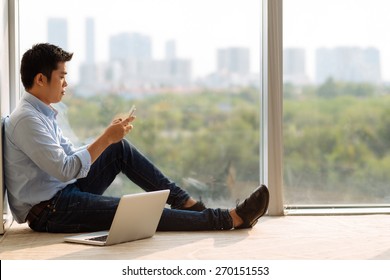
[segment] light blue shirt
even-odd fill
[[[4,155],[5,181],[8,194],[8,200],[10,208],[15,219],[19,223],[23,223],[30,209],[39,202],[51,199],[57,192],[76,180],[87,176],[91,165],[91,158],[86,146],[76,149],[70,141],[62,135],[62,131],[58,126],[56,120],[57,111],[29,93],[25,93],[17,107],[12,113],[5,123]]]

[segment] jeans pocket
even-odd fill
[[[55,212],[56,210],[56,206],[60,198],[63,191],[64,190],[59,190],[52,199],[51,198],[49,209],[50,207],[51,212]]]

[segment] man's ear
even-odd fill
[[[39,73],[35,76],[34,81],[38,86],[43,86],[46,82],[47,84],[47,77],[41,73]]]

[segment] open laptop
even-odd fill
[[[169,194],[169,190],[163,190],[159,191],[140,193],[122,196],[109,231],[103,231],[88,233],[65,237],[64,241],[71,242],[103,246],[106,245],[110,245],[137,240],[151,237],[155,234],[161,215]]]

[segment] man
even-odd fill
[[[267,210],[269,198],[267,187],[259,186],[250,197],[233,209],[207,209],[202,202],[198,202],[163,174],[124,137],[132,130],[135,117],[114,120],[89,146],[77,148],[64,136],[56,121],[56,112],[51,104],[60,102],[66,92],[67,62],[71,60],[73,54],[51,44],[36,44],[23,55],[21,63],[21,79],[26,91],[15,109],[5,123],[5,149],[4,153],[5,171],[5,180],[8,192],[9,204],[15,220],[19,223],[27,222],[34,231],[61,232],[77,232],[106,230],[110,227],[120,198],[104,196],[104,192],[110,185],[118,173],[122,172],[131,180],[146,191],[169,189],[170,193],[167,202],[172,208],[164,208],[157,230],[228,230],[234,228],[251,228]]]

